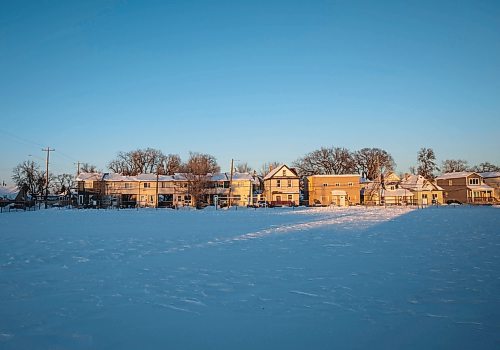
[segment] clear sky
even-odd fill
[[[216,157],[223,170],[227,170],[232,157],[259,169],[267,161],[289,162],[322,146],[340,146],[355,150],[365,147],[379,147],[391,152],[401,172],[416,163],[416,153],[422,147],[433,147],[439,160],[465,158],[471,165],[484,161],[500,164],[500,1],[270,1],[0,1],[0,181],[11,182],[12,167],[24,160],[33,159],[43,165],[45,156],[41,149],[47,146],[57,149],[51,156],[51,168],[54,173],[75,172],[75,161],[90,162],[106,171],[106,163],[119,152],[146,147],[160,148],[164,153],[178,153],[184,160],[190,151],[209,153]]]

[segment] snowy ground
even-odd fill
[[[500,349],[500,208],[442,207],[416,210],[402,208],[296,209],[270,209],[227,211],[121,210],[51,210],[0,214],[0,349],[374,349]]]

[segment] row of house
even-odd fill
[[[367,181],[357,174],[337,175],[316,175],[300,178],[294,169],[284,164],[272,170],[263,178],[251,173],[231,173],[207,174],[201,201],[207,205],[259,206],[263,203],[272,206],[293,206],[301,204],[312,206],[343,206],[363,204],[384,205],[422,205],[439,204],[456,201],[462,203],[491,203],[500,200],[500,173],[456,173],[444,174],[432,182],[419,175],[405,175],[401,178],[394,173],[388,173],[377,181]],[[191,206],[196,202],[192,196],[192,180],[188,174],[179,173],[172,175],[142,174],[135,176],[127,176],[111,173],[82,173],[77,176],[78,205],[82,206],[165,207]]]

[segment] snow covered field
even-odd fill
[[[417,210],[402,208],[295,209],[269,209],[228,211],[120,210],[45,210],[34,212],[2,213],[0,217],[0,349],[397,349],[500,349],[500,208],[442,207]]]

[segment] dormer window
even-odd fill
[[[469,178],[469,185],[479,185],[479,178]]]

